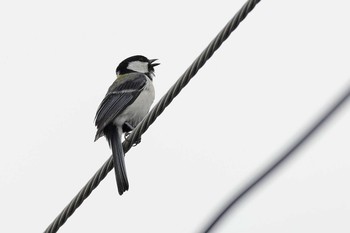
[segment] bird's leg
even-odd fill
[[[128,136],[132,133],[130,132],[133,131],[135,127],[133,127],[130,123],[126,122],[125,122],[123,126],[123,131],[125,132],[124,137],[125,140],[128,140]],[[137,139],[133,144],[133,146],[135,146],[141,142],[141,138]]]
[[[126,140],[128,136],[129,136],[131,132],[134,128],[130,123],[126,122],[123,124],[123,132],[125,132],[124,136],[125,140]]]

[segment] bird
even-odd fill
[[[112,150],[112,154],[118,190],[119,196],[129,189],[129,185],[124,158],[124,153],[121,140],[124,132],[125,137],[138,125],[147,114],[155,98],[155,92],[153,84],[154,72],[154,67],[161,63],[153,63],[159,59],[150,59],[141,55],[136,55],[125,59],[116,67],[116,74],[117,78],[109,88],[96,113],[95,120],[95,125],[97,129],[95,141],[101,137],[105,136]],[[137,143],[141,140],[140,138]]]

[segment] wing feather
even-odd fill
[[[112,123],[115,118],[128,106],[134,102],[141,92],[146,85],[147,79],[145,75],[136,73],[134,74],[130,74],[129,73],[130,77],[121,79],[117,79],[111,86],[108,91],[105,97],[101,103],[97,111],[95,118],[95,124],[98,130],[96,134],[96,140],[103,135],[103,130],[108,124]]]

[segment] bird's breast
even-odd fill
[[[122,114],[115,119],[114,124],[121,126],[126,122],[130,123],[131,125],[135,126],[145,117],[149,110],[155,98],[155,92],[154,87],[151,81],[149,80],[148,80],[143,90],[132,104],[127,107],[122,113]]]

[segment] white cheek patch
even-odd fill
[[[133,61],[128,64],[127,69],[142,73],[148,73],[148,63],[146,62],[137,61]]]

